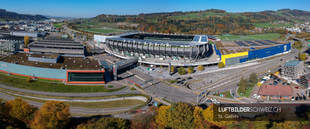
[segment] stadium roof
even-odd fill
[[[136,42],[144,44],[144,43],[153,44],[167,45],[178,46],[194,46],[204,44],[206,44],[206,42],[189,41],[170,41],[164,40],[162,41],[147,39],[148,40],[144,39],[128,38],[126,36],[142,34],[152,34],[150,33],[140,33],[134,32],[132,33],[127,33],[116,36],[118,37],[108,38],[109,39],[120,41],[135,42]],[[194,37],[199,36],[204,36],[208,37],[208,35],[169,35],[172,36],[190,36]],[[158,35],[169,36],[168,34],[155,34],[153,35]]]

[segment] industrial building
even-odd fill
[[[301,61],[296,60],[292,60],[287,62],[281,67],[281,74],[285,77],[287,77],[291,79],[299,79],[304,73],[304,63]]]
[[[10,32],[10,35],[14,36],[23,37],[28,36],[29,37],[36,38],[40,36],[41,36],[41,34],[37,32],[33,32],[19,31],[12,31],[14,32]]]
[[[246,42],[249,44],[244,44],[246,43],[239,41],[235,43],[239,45],[240,46],[232,47],[229,48],[242,49],[241,52],[231,53],[225,52],[228,51],[234,51],[232,50],[226,50],[226,48],[224,47],[220,49],[217,49],[217,47],[215,47],[215,50],[218,55],[220,55],[221,61],[222,62],[223,62],[225,66],[228,66],[241,63],[252,60],[265,58],[268,57],[279,54],[285,53],[290,51],[291,49],[291,44],[289,43],[283,44],[268,40],[269,42],[273,42],[275,44],[270,44],[264,43],[267,41],[262,41],[256,40],[255,42],[253,41],[248,41]],[[251,42],[253,44],[249,45]],[[242,47],[242,46],[246,46],[247,47]],[[255,46],[259,46],[260,47],[255,47]]]
[[[29,44],[29,51],[32,52],[49,53],[60,54],[64,56],[71,56],[84,57],[86,53],[86,47],[83,45],[81,43],[69,40],[42,40]]]

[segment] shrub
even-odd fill
[[[200,65],[196,68],[200,71],[203,71],[204,70],[204,66],[202,65]]]
[[[180,67],[179,69],[178,67],[178,72],[180,75],[184,75],[187,74],[186,69],[185,71],[184,67]]]

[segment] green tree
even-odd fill
[[[200,71],[203,71],[205,69],[203,65],[200,65],[196,68]]]
[[[178,67],[178,72],[180,75],[184,75],[187,74],[186,69],[185,71],[184,67],[180,67],[179,69]]]
[[[239,94],[244,94],[246,90],[247,84],[248,83],[247,80],[246,80],[242,77],[239,82],[238,85],[239,86],[238,90]]]
[[[191,74],[192,73],[194,72],[194,68],[193,67],[189,67],[187,71],[187,73]]]
[[[34,108],[34,107],[30,105],[25,101],[20,98],[16,98],[16,99],[8,101],[7,101],[5,105],[7,110],[8,110],[9,115],[12,117],[22,121],[26,123],[28,123],[32,118],[32,114],[35,112],[36,108]]]
[[[224,68],[225,66],[226,65],[222,62],[219,62],[218,64],[218,68]]]
[[[45,103],[44,103],[42,107],[35,113],[34,119],[31,124],[31,128],[34,129],[61,129],[66,128],[67,123],[68,124],[70,117],[69,106],[63,103],[64,102],[53,101],[49,101]]]

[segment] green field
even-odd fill
[[[110,23],[100,23],[84,20],[86,21],[83,21],[79,24],[75,24],[73,25],[77,28],[75,29],[86,32],[94,33],[98,34],[115,33],[123,32],[126,30],[118,29],[116,24]]]
[[[219,36],[220,39],[224,41],[228,41],[241,40],[275,40],[280,38],[281,34],[277,33],[265,33],[267,34],[262,34],[246,35],[232,35],[228,34]]]
[[[27,78],[23,77],[15,76],[12,75],[8,76],[4,74],[0,74],[0,83],[5,85],[14,87],[19,88],[25,89],[38,91],[53,92],[73,93],[81,93],[100,92],[111,92],[118,91],[125,88],[125,86],[119,88],[113,89],[111,89],[106,86],[100,85],[102,86],[87,86],[65,85],[65,84],[54,81],[38,80],[31,82],[29,82],[28,83]]]
[[[64,26],[64,23],[55,23],[52,25],[56,28],[61,28],[63,24]]]
[[[110,29],[96,28],[79,28],[80,30],[93,33],[111,33],[122,32],[122,30],[118,29],[112,29],[108,28]]]
[[[265,28],[275,28],[286,27],[290,27],[294,25],[290,23],[273,24],[271,23],[254,23],[255,28],[256,27]]]

